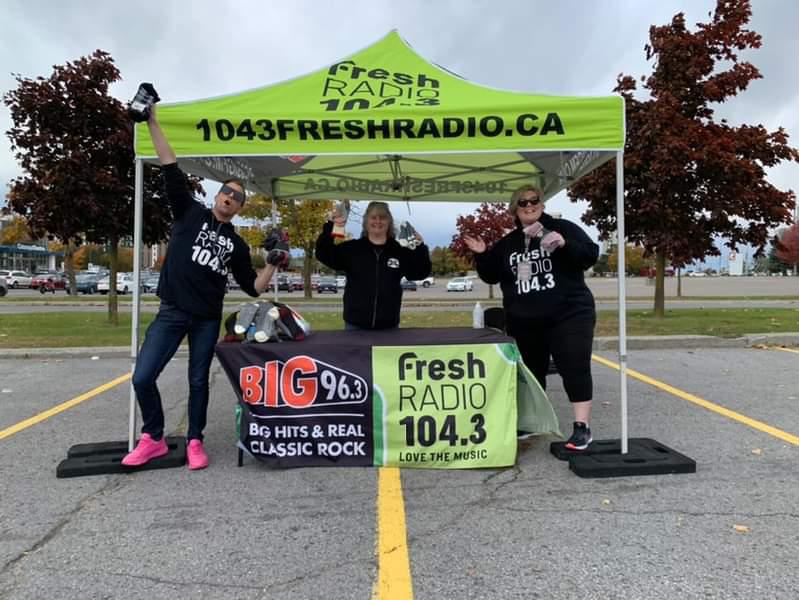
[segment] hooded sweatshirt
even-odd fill
[[[180,309],[203,318],[221,318],[228,273],[232,273],[242,290],[254,297],[258,296],[254,286],[256,275],[252,265],[248,246],[236,232],[231,224],[218,221],[211,210],[195,200],[188,186],[185,176],[175,162],[162,167],[166,188],[167,199],[174,219],[164,264],[160,275],[157,294],[163,302],[175,305]]]
[[[413,250],[403,247],[392,237],[383,245],[375,245],[365,237],[336,244],[331,235],[333,223],[327,222],[316,242],[316,257],[329,268],[346,273],[347,279],[343,301],[345,322],[366,329],[383,329],[396,327],[399,323],[402,295],[401,280],[403,276],[409,280],[423,279],[430,275],[432,266],[427,245],[421,244]]]
[[[481,279],[490,284],[499,283],[503,294],[503,306],[508,316],[525,319],[560,319],[577,314],[591,314],[595,312],[594,298],[584,279],[584,271],[595,264],[598,258],[599,248],[578,225],[566,220],[554,218],[544,212],[539,220],[546,230],[559,232],[565,240],[565,246],[556,249],[550,253],[540,248],[540,238],[526,236],[520,226],[509,233],[484,252],[476,255],[476,268]],[[519,281],[517,277],[518,265],[523,262],[530,263],[530,278]]]

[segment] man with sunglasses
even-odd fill
[[[249,247],[235,231],[231,222],[245,202],[244,184],[238,179],[225,180],[214,199],[213,207],[209,209],[194,198],[184,174],[178,166],[175,153],[166,139],[156,118],[156,109],[153,105],[147,122],[165,181],[167,199],[173,216],[173,223],[165,261],[160,274],[157,293],[161,301],[158,313],[147,330],[136,364],[133,383],[143,420],[142,435],[135,449],[123,458],[122,465],[140,466],[169,452],[164,437],[164,416],[161,397],[155,381],[177,350],[184,337],[188,336],[189,348],[188,382],[189,386],[187,446],[188,467],[193,470],[207,468],[208,458],[203,445],[209,395],[209,371],[219,333],[226,287],[230,272],[246,294],[256,297],[265,290],[277,267],[285,258],[286,251],[273,250],[268,254],[266,267],[257,275],[251,263]]]
[[[596,318],[594,298],[584,279],[584,271],[595,264],[600,249],[577,224],[545,214],[540,190],[532,185],[525,185],[514,192],[509,206],[516,228],[488,249],[481,238],[464,236],[464,242],[475,254],[477,272],[482,280],[490,284],[500,283],[502,291],[507,333],[515,338],[524,361],[544,390],[551,355],[563,380],[564,387],[574,412],[574,430],[566,445],[569,450],[585,450],[592,440],[589,424],[592,401],[591,352]]]

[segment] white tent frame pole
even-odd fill
[[[617,249],[618,259],[617,263],[618,291],[619,363],[621,402],[621,454],[627,454],[628,450],[627,377],[626,367],[627,357],[626,330],[626,310],[625,245],[624,204],[624,152],[619,150],[616,154],[616,203],[617,225]]]
[[[143,202],[143,163],[141,159],[136,159],[135,164],[134,226],[133,278],[134,283],[133,292],[131,328],[131,374],[129,412],[129,427],[128,448],[131,452],[134,447],[136,424],[136,396],[132,378],[135,368],[138,352],[138,339],[141,293],[140,281],[141,267],[142,242]]]
[[[275,233],[277,230],[277,208],[276,199],[274,191],[275,190],[274,183],[272,188],[273,192],[271,200],[272,220],[272,229]],[[276,268],[276,272],[273,274],[274,286],[274,301],[277,302],[279,301],[279,294],[278,273]]]

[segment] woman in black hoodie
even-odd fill
[[[515,338],[523,360],[545,390],[550,354],[563,380],[564,387],[574,410],[574,430],[565,447],[574,450],[585,450],[592,440],[589,424],[592,398],[591,353],[596,316],[593,296],[584,281],[584,271],[595,264],[600,249],[578,225],[563,219],[557,219],[545,213],[540,190],[532,185],[525,185],[513,192],[509,208],[517,227],[489,249],[481,238],[464,236],[465,243],[476,255],[476,270],[483,281],[501,286],[508,334]]]
[[[336,244],[332,235],[333,221],[327,222],[316,242],[315,254],[318,260],[333,270],[345,272],[347,278],[343,300],[345,329],[383,329],[394,328],[399,325],[402,294],[401,279],[416,280],[428,277],[432,267],[428,248],[417,233],[418,243],[414,249],[401,246],[395,238],[393,218],[386,202],[370,202],[364,215],[361,238]]]

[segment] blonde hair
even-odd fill
[[[393,216],[390,211],[389,206],[386,202],[380,201],[371,201],[367,206],[363,216],[361,237],[368,237],[367,230],[367,223],[370,213],[374,210],[382,210],[387,215],[388,219],[387,237],[391,239],[395,238],[394,221]]]
[[[512,217],[516,218],[516,212],[518,208],[518,203],[519,201],[525,193],[532,191],[537,193],[542,203],[543,203],[542,192],[539,186],[532,184],[526,184],[513,191],[508,209],[508,210]]]

